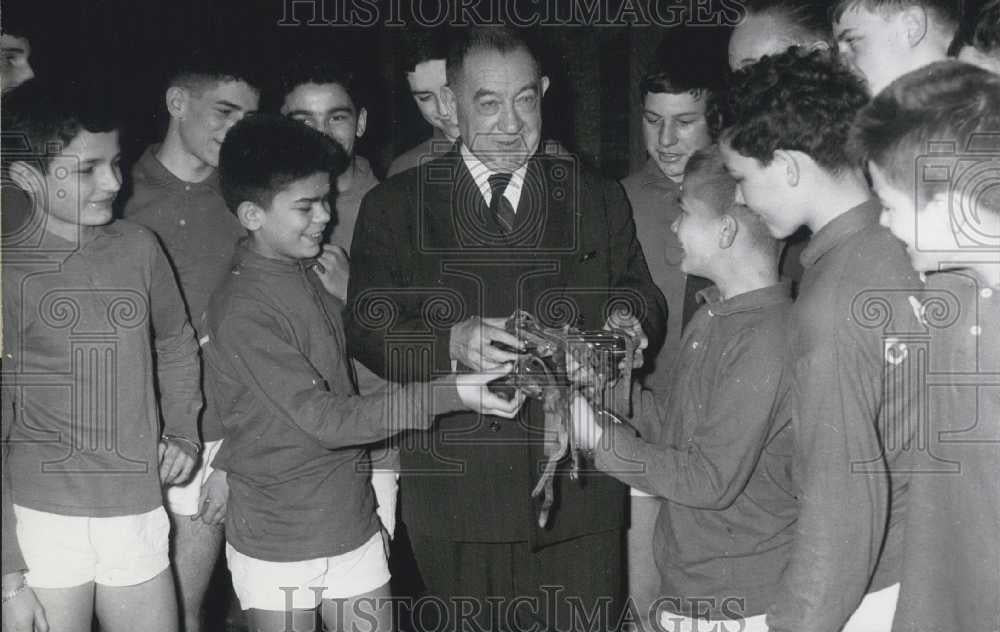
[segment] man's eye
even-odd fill
[[[656,116],[646,115],[644,118],[645,122],[652,125],[658,124],[662,119]]]
[[[486,102],[481,102],[479,107],[482,111],[487,112],[493,112],[499,110],[499,102],[493,101],[488,101]]]
[[[533,106],[536,101],[536,96],[533,94],[529,95],[524,95],[518,98],[518,102],[523,106]]]
[[[329,121],[335,123],[341,123],[347,121],[349,117],[346,115],[341,114],[339,115],[330,116]]]
[[[94,173],[94,168],[92,167],[86,167],[78,170],[78,173],[84,175],[89,175]]]
[[[420,95],[416,97],[417,101],[421,103],[425,103],[429,102],[432,97],[431,95]]]

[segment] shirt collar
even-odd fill
[[[135,166],[143,176],[152,183],[165,187],[187,191],[197,187],[206,187],[218,192],[221,191],[219,184],[218,170],[214,169],[206,179],[200,182],[188,182],[180,179],[167,169],[155,155],[162,144],[156,144],[148,146]]]
[[[699,291],[696,295],[699,301],[708,305],[711,314],[722,316],[761,309],[776,304],[790,301],[791,297],[790,281],[784,280],[778,283],[762,288],[737,295],[723,301],[719,288],[714,285]]]
[[[238,240],[234,258],[234,267],[241,267],[254,268],[273,273],[286,274],[298,273],[302,269],[312,264],[316,260],[287,261],[274,259],[262,256],[249,247],[249,237],[245,237]]]
[[[487,205],[491,204],[492,194],[488,179],[496,172],[491,170],[470,151],[463,142],[460,146],[460,152],[466,166],[482,194]],[[524,179],[528,164],[527,160],[524,165],[511,173],[511,179],[504,191],[503,195],[510,203],[516,213],[521,195]]]
[[[801,259],[803,266],[807,268],[811,267],[825,254],[851,237],[855,234],[878,224],[881,206],[878,200],[873,198],[854,207],[830,221],[811,237],[809,244],[802,252]]]
[[[657,164],[652,158],[648,158],[641,171],[642,183],[646,185],[655,183],[675,189],[679,191],[680,185],[664,174]]]

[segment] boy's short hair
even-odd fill
[[[684,193],[702,201],[719,216],[728,215],[733,216],[747,232],[749,243],[755,247],[774,249],[776,241],[771,235],[763,220],[743,205],[736,203],[735,199],[738,183],[727,170],[719,146],[714,144],[692,153],[685,167],[682,188]]]
[[[168,87],[181,87],[197,93],[213,88],[216,84],[237,81],[244,82],[256,90],[260,90],[261,82],[255,61],[235,50],[220,45],[211,47],[196,47],[186,52],[168,81]]]
[[[831,18],[833,22],[839,21],[846,11],[860,7],[872,12],[884,15],[890,15],[910,7],[921,7],[930,15],[933,22],[946,30],[954,31],[958,29],[961,18],[961,8],[959,0],[834,0],[830,10]]]
[[[960,38],[962,43],[969,45],[984,53],[990,53],[1000,56],[1000,0],[991,0],[984,4],[975,15],[975,19],[967,22]]]
[[[354,106],[356,113],[367,107],[367,98],[363,83],[352,69],[339,66],[334,62],[324,64],[294,64],[283,77],[279,86],[278,102],[279,106],[284,103],[284,99],[299,86],[310,83],[319,85],[330,84],[339,85],[349,96]]]
[[[726,103],[724,140],[742,155],[755,158],[765,165],[770,163],[777,149],[802,151],[824,168],[836,172],[855,166],[856,162],[846,148],[850,127],[855,115],[869,100],[864,84],[827,51],[804,52],[800,47],[793,47],[787,51],[765,58],[734,73]]]
[[[933,63],[902,76],[892,83],[858,114],[852,130],[851,147],[860,160],[876,164],[891,182],[908,192],[922,191],[927,199],[956,185],[956,177],[965,171],[959,167],[996,158],[1000,149],[1000,75],[952,59]],[[974,191],[981,206],[1000,213],[1000,188],[995,181],[991,186],[980,186]],[[946,178],[926,177],[928,171],[921,168],[921,156],[933,163],[933,172],[951,174]]]
[[[448,31],[443,27],[437,28],[419,29],[406,32],[402,38],[401,47],[402,66],[404,73],[413,72],[419,64],[434,60],[446,60],[448,55]]]
[[[53,157],[58,155],[83,131],[98,133],[114,131],[120,127],[119,112],[107,101],[107,95],[87,81],[50,81],[35,78],[27,81],[4,97],[2,119],[2,162],[4,175],[12,162],[25,161],[46,174]]]
[[[821,40],[833,45],[834,41],[831,22],[828,8],[829,4],[820,0],[748,0],[745,4],[746,13],[753,15],[766,15],[778,17],[793,30],[786,35],[803,44]]]
[[[638,85],[640,99],[644,100],[648,94],[676,94],[691,93],[697,96],[704,96],[706,103],[705,115],[711,137],[715,138],[720,130],[722,119],[719,100],[724,87],[723,80],[726,70],[725,63],[718,63],[721,57],[703,54],[698,49],[698,42],[691,37],[675,37],[671,35],[665,38],[658,47],[653,59]]]
[[[235,214],[240,204],[248,200],[265,209],[270,207],[276,194],[293,182],[323,172],[335,178],[347,168],[350,159],[338,144],[321,133],[296,121],[276,115],[259,114],[242,119],[228,132],[220,151],[219,174],[222,194],[230,211]]]

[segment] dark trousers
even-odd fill
[[[620,530],[582,536],[533,551],[527,542],[491,543],[456,542],[415,535],[411,536],[415,559],[426,590],[423,596],[408,604],[410,611],[404,615],[417,632],[601,632],[618,629],[623,614],[624,592],[623,534]]]

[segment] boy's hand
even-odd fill
[[[33,591],[30,587],[25,586],[20,592],[9,600],[2,604],[2,632],[49,632],[49,627],[44,610]],[[14,590],[24,582],[23,574],[19,572],[3,575],[3,593],[8,593]]]
[[[175,437],[165,437],[160,440],[159,447],[159,456],[160,464],[159,471],[162,485],[182,484],[187,481],[194,469],[198,456],[195,445]]]
[[[320,265],[313,268],[327,292],[345,302],[350,275],[349,268],[349,258],[341,247],[328,244],[324,244],[322,252],[317,260]]]
[[[610,331],[622,331],[630,335],[637,343],[632,360],[632,369],[637,369],[642,367],[644,363],[644,350],[648,347],[649,341],[642,328],[640,321],[632,313],[622,310],[616,310],[612,312],[604,326],[604,329]],[[626,360],[619,364],[619,369],[624,369]]]
[[[571,417],[574,428],[577,446],[585,450],[592,450],[599,444],[603,434],[603,429],[596,419],[594,412],[587,400],[579,394],[575,394],[571,403]]]
[[[525,400],[525,394],[519,390],[515,392],[515,396],[509,401],[492,392],[488,388],[488,383],[509,373],[513,368],[514,364],[509,362],[501,365],[498,370],[491,372],[460,374],[456,376],[456,386],[461,400],[469,409],[480,413],[508,418],[513,418],[516,414]]]
[[[228,481],[226,472],[221,470],[214,470],[201,486],[199,498],[199,512],[189,518],[193,521],[200,518],[206,525],[217,525],[222,524],[225,518],[229,493]]]

